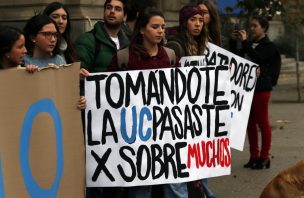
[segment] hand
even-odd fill
[[[247,32],[244,30],[240,30],[238,31],[239,33],[239,38],[242,42],[243,41],[247,39]]]
[[[86,108],[86,101],[85,96],[80,96],[77,107],[78,109],[83,110]]]
[[[201,181],[202,180],[198,180],[196,181],[192,181],[192,183],[195,189],[196,189],[200,192],[203,193],[203,187]]]
[[[258,78],[260,76],[261,72],[260,67],[257,67],[256,72],[256,77]]]
[[[38,66],[34,65],[27,65],[26,67],[26,71],[28,71],[30,73],[34,73],[38,71]]]
[[[83,80],[84,78],[89,76],[90,74],[86,69],[82,68],[80,70],[80,79]]]
[[[238,40],[239,36],[239,31],[237,30],[233,30],[232,34],[231,35],[231,39],[234,40]]]

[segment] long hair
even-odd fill
[[[196,4],[190,3],[186,5],[180,10],[180,22],[179,31],[182,38],[182,41],[185,45],[186,49],[186,54],[191,55],[203,55],[205,51],[206,47],[206,44],[208,40],[208,35],[205,24],[204,24],[202,29],[199,35],[195,37],[191,35],[188,29],[187,25],[189,18],[197,13],[197,11],[192,11],[192,15],[189,13],[191,13],[191,9],[198,9],[196,8]],[[181,16],[182,15],[186,14],[188,11],[188,16],[186,17]]]
[[[67,16],[67,23],[65,31],[60,35],[63,37],[67,44],[67,48],[64,52],[65,60],[66,58],[67,63],[71,63],[76,61],[78,60],[77,58],[76,51],[74,43],[73,43],[70,35],[71,31],[70,15],[68,10],[66,6],[63,4],[59,2],[53,2],[49,4],[48,4],[44,10],[43,13],[44,14],[48,16],[49,16],[55,11],[61,8],[66,12]]]
[[[18,29],[13,27],[5,26],[0,26],[0,70],[3,65],[1,65],[1,63],[6,53],[10,52],[13,46],[23,33]]]
[[[222,44],[221,37],[221,26],[219,14],[216,5],[210,0],[198,0],[197,3],[197,5],[201,5],[202,4],[206,6],[208,10],[210,17],[210,21],[207,28],[209,37],[209,41],[219,46],[223,45]]]
[[[31,38],[37,35],[45,25],[53,23],[55,26],[57,32],[59,33],[59,30],[57,25],[49,16],[41,14],[39,14],[30,18],[27,22],[24,28],[25,44],[27,50],[29,55],[33,57],[33,53],[35,45]],[[60,41],[60,36],[57,40],[57,42],[53,52],[54,55],[60,53],[59,45]]]
[[[141,27],[142,28],[146,28],[147,25],[152,17],[157,16],[164,18],[164,17],[163,13],[156,8],[154,7],[149,7],[151,8],[146,8],[143,12],[139,13],[135,26],[133,35],[131,39],[130,46],[130,50],[134,51],[139,57],[144,58],[149,56],[147,51],[145,47],[143,45],[143,36],[140,32]],[[163,41],[162,39],[161,45],[163,45]]]

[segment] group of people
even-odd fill
[[[15,28],[5,26],[0,28],[0,69],[4,69],[23,66],[30,72],[34,73],[41,67],[54,64],[59,65],[81,61],[81,73],[86,77],[90,73],[110,71],[153,69],[168,67],[179,67],[179,58],[183,56],[189,56],[204,55],[208,41],[221,47],[222,41],[220,26],[220,18],[216,6],[212,0],[198,0],[182,7],[179,13],[179,23],[177,27],[166,28],[165,16],[156,8],[153,0],[130,0],[126,2],[122,0],[105,0],[103,21],[97,22],[92,30],[81,34],[73,44],[70,36],[71,28],[69,13],[66,7],[62,3],[56,2],[51,3],[44,9],[43,13],[34,16],[28,20],[22,32]],[[260,73],[254,95],[248,126],[248,135],[250,147],[250,161],[243,166],[246,168],[261,169],[270,167],[269,151],[271,144],[271,130],[268,112],[270,93],[277,79],[271,79],[269,72],[273,64],[273,60],[277,53],[277,49],[267,36],[269,24],[267,20],[260,16],[254,16],[250,21],[250,30],[252,34],[252,40],[248,40],[248,35],[245,29],[233,30],[231,35],[230,50],[235,53],[251,60],[260,66]],[[187,183],[179,183],[162,185],[164,197],[169,198],[184,198],[188,197]],[[127,188],[129,198],[140,198],[151,197],[151,186],[138,186]],[[216,197],[208,188],[207,179],[202,180],[194,182],[194,186],[203,188],[205,198]],[[87,197],[103,197],[105,188],[87,188]],[[81,89],[81,96],[77,105],[79,109],[85,109],[86,103],[83,90]],[[260,151],[258,144],[258,132],[257,125],[260,129],[262,136],[262,146]],[[113,188],[108,188],[110,196],[115,197],[120,190]],[[237,49],[236,41],[241,42],[241,48]]]

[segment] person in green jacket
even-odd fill
[[[76,40],[76,47],[77,55],[81,63],[81,67],[91,73],[102,72],[107,71],[107,69],[112,60],[112,57],[117,54],[117,50],[127,47],[129,43],[128,39],[121,29],[122,25],[126,19],[126,3],[122,0],[106,0],[104,4],[104,22],[99,21],[94,26],[93,30],[84,33],[79,36]],[[114,188],[92,187],[88,187],[86,191],[86,198],[114,197],[120,193],[120,189]],[[80,95],[84,95],[83,85],[81,87]],[[83,124],[84,122],[84,112],[82,112]]]
[[[111,62],[112,58],[117,52],[117,50],[124,48],[128,46],[128,39],[125,35],[121,29],[121,25],[123,24],[126,19],[126,7],[123,0],[106,0],[104,4],[104,22],[100,21],[96,23],[94,27],[91,31],[84,33],[77,38],[76,43],[76,48],[78,57],[81,62],[81,66],[90,72],[101,72],[106,71],[108,66]]]

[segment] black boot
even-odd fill
[[[265,158],[260,158],[255,165],[255,166],[250,167],[253,169],[265,169],[263,168],[269,169],[271,164],[270,162],[271,162],[269,158],[263,159]]]
[[[257,161],[258,163],[258,158],[250,158],[248,162],[246,164],[245,163],[243,167],[246,168],[253,168],[251,167],[256,166]]]

